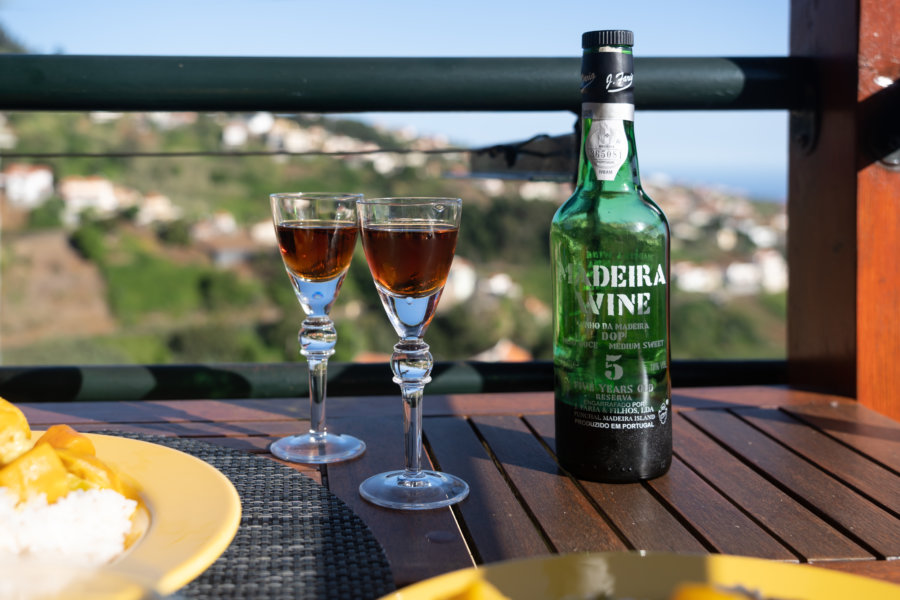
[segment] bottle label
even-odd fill
[[[572,408],[572,417],[577,425],[594,429],[617,430],[642,430],[666,424],[670,406],[668,378],[667,275],[664,259],[654,252],[634,251],[615,255],[595,250],[587,252],[587,262],[582,262],[561,248],[556,248],[554,266],[561,319],[558,325],[555,367],[557,398]]]
[[[619,120],[601,119],[592,121],[585,143],[585,151],[588,159],[593,167],[597,180],[610,181],[614,180],[619,170],[626,161],[628,156],[628,143],[623,122]]]
[[[633,83],[633,54],[614,48],[599,48],[598,51],[584,52],[582,59],[582,78],[581,93],[583,102],[593,102],[634,104]]]

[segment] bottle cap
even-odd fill
[[[582,37],[582,48],[585,49],[601,46],[634,46],[634,40],[633,32],[628,30],[601,30],[585,32]]]

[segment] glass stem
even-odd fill
[[[326,433],[326,408],[327,366],[328,358],[334,354],[334,349],[337,339],[337,334],[333,323],[329,317],[325,316],[311,316],[304,320],[298,336],[301,348],[300,353],[306,357],[309,370],[310,424],[310,434],[323,438]]]
[[[406,470],[408,476],[415,477],[421,470],[422,432],[422,404],[424,385],[402,384],[401,388],[403,403],[403,420],[405,447]]]
[[[402,394],[406,464],[406,477],[415,478],[421,473],[422,433],[422,405],[425,384],[431,381],[430,374],[433,364],[433,359],[428,346],[423,340],[416,338],[402,339],[394,348],[391,365],[394,376],[393,381],[400,385]]]
[[[326,433],[326,407],[325,400],[326,396],[327,374],[327,358],[317,359],[310,356],[307,358],[309,370],[310,416],[310,434],[320,437]]]

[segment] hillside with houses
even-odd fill
[[[569,184],[468,177],[467,154],[451,150],[446,140],[418,137],[414,132],[383,130],[358,123],[308,116],[286,117],[263,113],[240,115],[181,113],[128,114],[94,113],[75,115],[0,115],[0,149],[20,154],[77,152],[75,157],[9,158],[0,161],[0,203],[2,222],[2,268],[0,272],[0,350],[5,363],[296,360],[296,331],[302,317],[278,258],[266,197],[273,191],[339,189],[358,190],[370,195],[452,195],[464,198],[463,222],[457,257],[438,315],[428,335],[439,359],[523,360],[550,357],[550,320],[548,230],[553,211],[572,192]],[[644,187],[668,215],[672,230],[673,352],[676,358],[782,356],[784,351],[785,243],[787,224],[783,204],[752,200],[724,189],[691,187],[651,176]],[[340,337],[338,360],[381,360],[394,342],[360,250],[334,311]]]

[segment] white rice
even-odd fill
[[[88,565],[101,565],[109,562],[124,551],[126,537],[132,527],[131,517],[137,507],[137,503],[112,490],[73,491],[49,506],[43,494],[18,505],[16,495],[0,486],[0,560],[10,556],[39,558],[43,560],[57,560]]]

